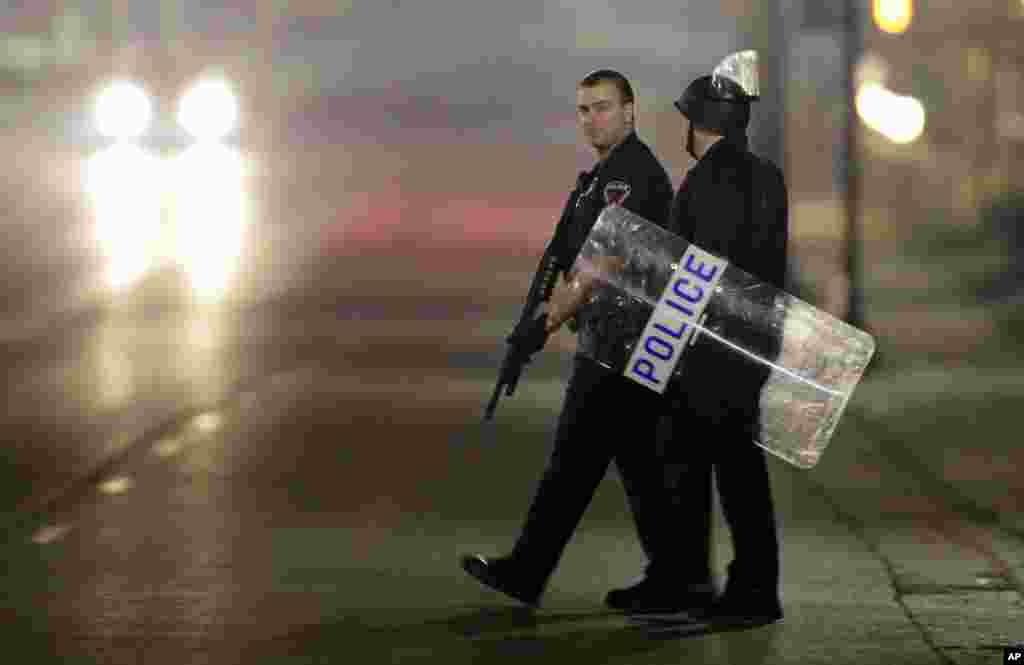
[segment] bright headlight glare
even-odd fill
[[[185,130],[197,139],[222,139],[237,127],[239,111],[238,99],[229,84],[221,79],[202,79],[194,84],[184,93],[180,101],[178,113],[178,121]]]
[[[110,84],[98,93],[95,100],[94,117],[98,131],[105,136],[113,138],[124,139],[136,138],[145,132],[149,126],[153,115],[152,101],[147,93],[138,85],[129,81],[117,81]]]
[[[160,188],[164,175],[161,161],[138,145],[130,142],[119,142],[92,155],[84,164],[84,184],[95,218],[96,239],[108,261],[108,285],[115,289],[121,289],[134,283],[157,259],[154,243],[160,235],[162,198]]]

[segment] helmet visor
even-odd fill
[[[721,99],[737,99],[737,85],[742,96],[751,99],[758,99],[760,95],[757,52],[753,50],[746,50],[729,55],[713,70],[711,85],[713,93]]]

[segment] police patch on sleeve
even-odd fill
[[[631,188],[629,184],[620,180],[613,180],[606,184],[603,191],[603,195],[606,205],[621,205],[629,195]]]

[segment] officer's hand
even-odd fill
[[[574,273],[570,279],[566,280],[564,276],[554,290],[548,304],[547,332],[550,334],[554,332],[567,320],[572,318],[579,307],[584,301],[589,290],[588,286],[585,286],[587,279],[578,273]]]
[[[575,270],[567,281],[564,276],[553,292],[549,305],[548,332],[553,333],[567,320],[573,318],[580,307],[589,297],[599,280],[599,275],[610,275],[622,269],[626,263],[619,257],[607,256],[609,257],[594,257],[585,270]]]

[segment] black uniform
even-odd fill
[[[662,403],[654,392],[606,369],[582,354],[586,351],[594,353],[609,335],[608,310],[598,306],[584,306],[576,315],[580,343],[555,434],[553,449],[511,556],[516,563],[519,586],[527,589],[526,595],[540,594],[611,461],[615,460],[626,491],[644,550],[650,552],[663,547],[655,543],[659,521],[650,517],[661,508],[660,471],[654,462],[655,430]],[[570,252],[564,269],[570,267],[602,209],[609,203],[617,203],[652,222],[664,226],[673,194],[671,180],[651,150],[632,131],[593,171],[583,174],[569,235]]]
[[[758,433],[760,391],[769,373],[768,369],[710,341],[702,340],[686,355],[682,382],[669,394],[675,404],[670,417],[675,434],[665,444],[667,481],[672,501],[678,509],[675,523],[665,527],[679,529],[680,518],[697,529],[697,538],[673,538],[655,562],[674,569],[674,574],[696,584],[710,579],[711,470],[713,466],[725,517],[732,534],[735,556],[729,575],[730,584],[772,589],[775,594],[779,574],[777,533],[764,451],[752,442]],[[788,227],[787,194],[782,172],[773,164],[748,151],[745,135],[716,141],[693,167],[673,200],[668,229],[776,288],[784,289]],[[726,334],[770,359],[778,353],[780,340],[735,323]],[[685,445],[688,433],[704,433],[702,446]]]

